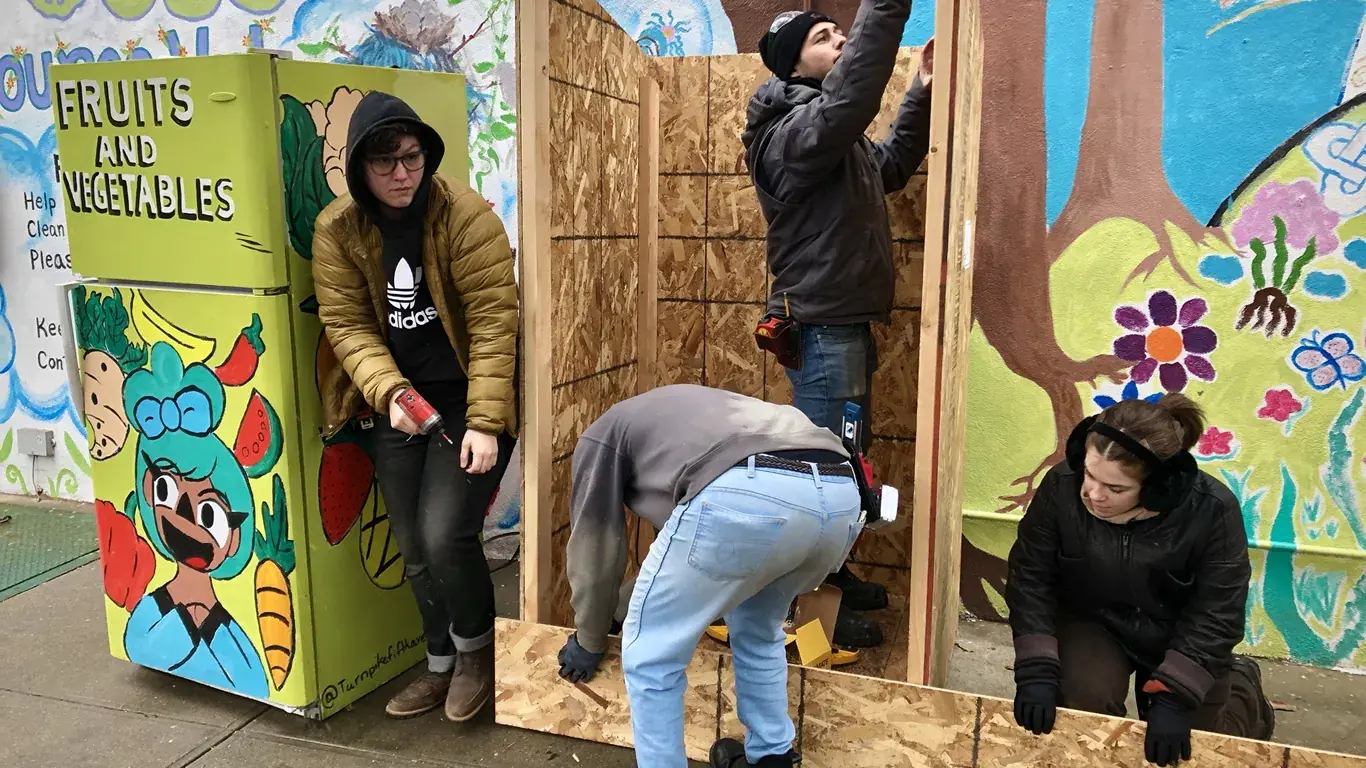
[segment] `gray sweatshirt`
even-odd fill
[[[627,563],[625,507],[661,530],[677,507],[687,502],[719,476],[752,455],[773,451],[822,450],[849,457],[837,435],[812,423],[802,412],[791,406],[773,404],[723,390],[693,385],[663,386],[616,404],[583,432],[574,451],[571,505],[571,533],[567,549],[567,568],[579,642],[588,652],[603,652],[615,612]]]

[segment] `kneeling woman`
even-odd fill
[[[1164,766],[1189,758],[1191,728],[1253,738],[1270,738],[1274,715],[1261,690],[1260,671],[1254,662],[1231,653],[1243,637],[1250,568],[1246,534],[1239,504],[1226,485],[1200,470],[1190,452],[1205,427],[1201,408],[1183,394],[1169,394],[1156,403],[1125,400],[1080,423],[1069,438],[1066,461],[1047,472],[1024,516],[1009,558],[1007,601],[1015,644],[1016,722],[1037,734],[1051,731],[1057,706],[1124,717],[1131,674],[1140,716],[1148,722],[1145,748],[1148,760]]]

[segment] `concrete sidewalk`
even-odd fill
[[[9,768],[161,768],[165,767],[358,768],[365,766],[490,766],[500,768],[532,766],[592,766],[596,768],[634,768],[634,754],[629,750],[494,725],[490,710],[471,724],[450,724],[437,712],[408,721],[393,721],[383,714],[384,703],[412,672],[324,722],[315,722],[118,660],[108,654],[99,563],[93,563],[0,603],[0,765]]]

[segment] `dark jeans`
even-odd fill
[[[1098,624],[1079,620],[1065,620],[1058,628],[1058,648],[1062,671],[1058,706],[1120,717],[1127,717],[1126,702],[1132,675],[1140,719],[1146,716],[1150,697],[1141,690],[1153,671],[1138,667],[1112,635]],[[1216,681],[1192,719],[1193,729],[1246,738],[1266,738],[1263,733],[1269,734],[1269,716],[1259,681],[1244,674],[1236,666],[1233,671]]]
[[[494,468],[482,475],[468,476],[460,465],[460,442],[464,433],[448,427],[453,445],[438,437],[409,436],[379,421],[372,436],[375,470],[389,522],[404,561],[404,569],[421,613],[430,657],[451,657],[457,651],[472,652],[491,643],[495,612],[493,584],[479,537],[484,525],[484,516],[510,458],[513,438],[505,434],[499,436],[499,459]]]
[[[877,354],[869,323],[846,325],[803,325],[801,329],[802,369],[798,371],[785,369],[793,388],[793,404],[817,425],[825,427],[840,436],[846,402],[857,402],[862,408],[862,446],[866,452],[871,440],[872,408],[872,377],[878,366]]]

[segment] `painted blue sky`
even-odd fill
[[[1364,0],[1313,0],[1263,12],[1207,36],[1208,29],[1249,4],[1240,3],[1224,11],[1215,0],[1171,0],[1165,3],[1165,60],[1164,163],[1171,187],[1199,221],[1207,221],[1220,204],[1257,165],[1291,135],[1337,105],[1347,66],[1366,7]],[[1049,3],[1045,79],[1049,150],[1048,173],[1048,216],[1051,224],[1070,194],[1087,97],[1093,0],[1053,0]]]

